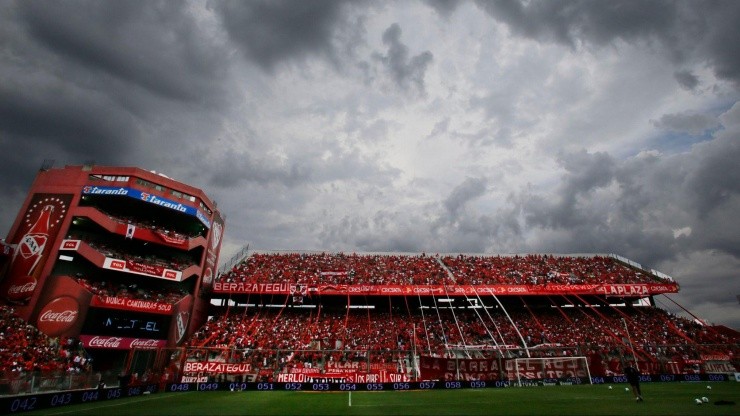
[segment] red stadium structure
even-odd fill
[[[41,170],[6,240],[0,247],[0,297],[6,303],[0,324],[25,330],[48,350],[63,345],[65,362],[24,361],[0,354],[0,362],[9,362],[2,377],[12,393],[33,391],[20,385],[33,373],[56,370],[100,374],[109,385],[121,373],[120,383],[184,383],[310,383],[328,390],[331,383],[361,383],[369,389],[379,383],[422,383],[436,381],[478,383],[590,382],[620,375],[625,362],[634,362],[642,373],[668,377],[715,374],[734,375],[739,369],[740,336],[734,329],[709,326],[693,315],[691,320],[669,313],[658,301],[674,302],[667,295],[680,291],[673,278],[614,254],[480,254],[370,253],[243,251],[216,271],[225,221],[212,201],[200,190],[159,174],[135,168],[83,166]]]
[[[209,299],[201,294],[212,285],[217,265],[224,222],[214,203],[200,190],[154,172],[130,167],[107,167],[88,165],[41,169],[2,247],[0,297],[15,316],[33,325],[57,344],[75,344],[84,350],[95,371],[116,376],[126,367],[126,360],[131,349],[176,347],[206,321]],[[11,373],[38,371],[45,363],[28,359],[27,368],[11,369]]]
[[[215,281],[211,295],[215,306],[210,321],[193,334],[186,348],[167,352],[154,367],[167,365],[168,378],[190,382],[223,381],[304,382],[318,380],[381,383],[433,380],[538,380],[577,377],[581,380],[620,374],[625,361],[636,362],[644,374],[735,373],[737,366],[738,332],[725,332],[670,314],[656,306],[654,297],[679,291],[679,286],[670,277],[616,255],[501,255],[289,252],[255,252],[225,269]]]

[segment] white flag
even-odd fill
[[[133,239],[136,227],[135,225],[129,223],[127,226],[126,238],[131,239]]]

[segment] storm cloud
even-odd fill
[[[1,223],[8,231],[41,164],[137,165],[198,187],[215,200],[227,219],[222,260],[246,245],[256,249],[453,253],[616,253],[672,276],[683,290],[671,298],[706,320],[740,328],[737,269],[740,262],[740,51],[740,3],[735,1],[425,0],[402,2],[339,1],[152,1],[100,2],[80,0],[60,2],[0,1],[0,128],[2,191]],[[676,306],[666,298],[657,298],[670,309]]]

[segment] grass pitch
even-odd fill
[[[138,415],[241,415],[515,415],[740,415],[740,383],[734,382],[717,383],[643,383],[642,388],[645,401],[637,404],[624,384],[604,385],[529,387],[393,392],[351,392],[344,392],[316,393],[310,392],[272,391],[158,393],[131,398],[22,413],[26,415]],[[707,397],[710,401],[701,405],[695,404],[695,398]],[[734,401],[735,405],[714,405],[719,400]]]

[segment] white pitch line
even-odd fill
[[[167,397],[163,394],[160,395],[162,396],[156,395],[138,400],[127,401],[124,403],[104,404],[106,405],[94,406],[91,402],[89,407],[84,410],[95,410],[110,407],[114,407],[126,405],[131,403],[132,401],[138,403]],[[60,415],[74,413],[78,413],[79,409],[75,410],[72,410],[49,413],[51,415]],[[184,392],[177,394],[180,395],[187,394],[193,392]]]

